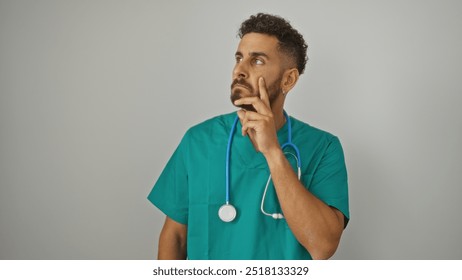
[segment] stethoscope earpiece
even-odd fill
[[[282,219],[285,217],[280,213],[274,213],[271,215],[273,219]]]

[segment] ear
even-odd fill
[[[299,77],[299,73],[297,69],[295,68],[291,68],[286,70],[285,69],[281,83],[281,88],[283,91],[283,92],[287,93],[294,87],[297,82]]]

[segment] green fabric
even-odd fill
[[[276,220],[261,213],[260,206],[263,193],[269,174],[267,164],[263,155],[255,151],[249,139],[240,135],[241,127],[239,122],[234,136],[231,150],[230,173],[230,203],[237,208],[237,218],[229,223],[222,222],[218,216],[218,210],[225,202],[225,171],[226,151],[229,134],[236,112],[213,118],[189,129],[166,166],[148,197],[151,202],[172,219],[188,226],[187,254],[189,259],[311,259],[310,253],[297,241],[289,228],[285,219]],[[308,125],[291,117],[292,127],[292,140],[298,147],[301,153],[302,171],[301,181],[311,193],[329,205],[338,209],[349,219],[347,176],[342,147],[337,137]],[[265,201],[265,211],[269,213],[281,212],[273,185],[270,184]],[[288,140],[287,123],[278,132],[278,138],[281,145]],[[292,156],[286,155],[295,170],[297,164]],[[292,153],[291,147],[285,150]]]

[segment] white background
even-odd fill
[[[229,101],[229,87],[239,24],[249,16],[261,11],[280,15],[288,19],[305,37],[309,45],[309,61],[306,72],[288,98],[286,109],[292,116],[339,136],[344,147],[349,174],[351,219],[334,259],[461,259],[462,168],[462,83],[462,4],[458,1],[156,1],[26,1],[0,0],[0,259],[151,259],[156,257],[158,233],[165,217],[145,199],[186,129],[210,117],[235,110]]]

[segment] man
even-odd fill
[[[242,108],[238,112],[215,117],[191,128],[187,132],[147,198],[167,215],[159,240],[158,259],[328,259],[334,254],[349,218],[347,176],[341,145],[336,137],[286,115],[283,106],[287,95],[297,82],[305,67],[307,46],[302,36],[285,20],[277,16],[258,13],[242,23],[239,31],[240,41],[235,55],[236,63],[232,74],[231,99],[234,105]],[[296,170],[300,162],[300,175]],[[231,128],[236,120],[235,131]]]

